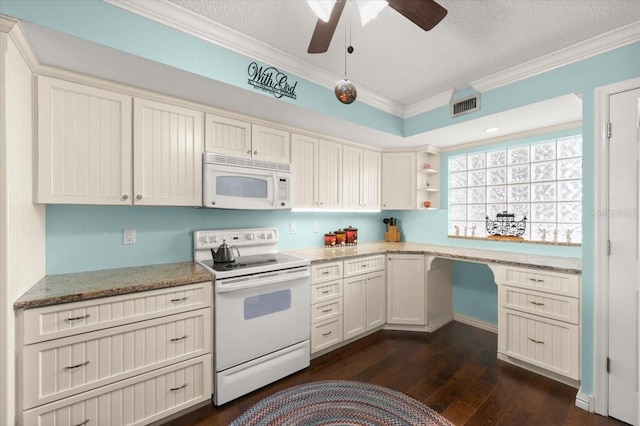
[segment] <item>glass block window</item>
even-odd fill
[[[582,136],[564,138],[501,149],[449,157],[449,235],[487,237],[485,216],[495,220],[497,214],[507,211],[516,215],[516,220],[527,217],[527,228],[524,239],[534,241],[582,243]]]

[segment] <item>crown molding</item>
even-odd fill
[[[287,71],[316,84],[331,90],[341,77],[323,70],[300,59],[272,47],[266,44],[164,0],[151,1],[139,0],[103,0],[108,3],[180,31],[210,42],[229,50]],[[628,25],[522,64],[469,83],[476,91],[485,92],[553,70],[635,42],[640,41],[640,22],[635,22]],[[401,118],[407,118],[447,105],[450,100],[452,89],[407,106],[401,104],[366,88],[358,87],[358,101]]]
[[[14,26],[18,21],[14,19],[4,15],[0,15],[0,32],[9,33]]]
[[[489,76],[474,81],[469,84],[480,92],[486,92],[519,81],[580,61],[617,48],[640,41],[640,22],[635,22],[549,54]]]
[[[4,15],[0,15],[0,32],[6,33],[11,39],[22,56],[32,71],[37,71],[40,65],[34,53],[34,50],[23,29],[19,21]]]
[[[335,83],[344,77],[331,73],[253,38],[247,36],[203,16],[182,8],[166,1],[124,0],[104,0],[105,2],[206,41],[210,42],[228,50],[292,73],[311,82],[332,90],[334,89]],[[404,113],[404,106],[363,87],[358,86],[358,101],[383,111],[401,117]]]

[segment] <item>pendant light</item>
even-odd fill
[[[337,82],[335,86],[334,91],[336,98],[342,103],[347,105],[352,103],[356,100],[357,96],[357,91],[355,85],[347,79],[347,53],[349,54],[353,53],[354,49],[351,45],[347,45],[347,41],[346,28],[345,30],[345,70],[344,79]],[[351,20],[350,18],[349,31],[351,33]],[[349,12],[349,18],[351,15]]]

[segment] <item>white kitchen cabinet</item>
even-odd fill
[[[291,162],[293,178],[292,189],[292,204],[293,208],[338,209],[342,207],[342,145],[340,144],[303,135],[293,134],[291,140]]]
[[[202,155],[204,150],[203,141],[203,112],[140,98],[134,98],[134,124],[133,128],[134,140],[134,204],[143,205],[202,206]]]
[[[402,325],[425,325],[425,255],[403,254],[387,254],[387,323]]]
[[[440,209],[440,154],[439,148],[428,146],[416,152],[417,164],[417,195],[416,197],[418,209]],[[425,206],[425,201],[428,201],[429,207]]]
[[[53,78],[37,76],[38,112],[37,175],[36,203],[91,204],[132,204],[132,109],[130,96]]]
[[[380,210],[381,159],[381,153],[345,145],[344,144],[343,149],[342,188],[342,205],[344,209],[361,210]]]
[[[316,264],[311,266],[311,320],[311,353],[313,354],[341,343],[343,339],[343,261]]]
[[[384,324],[386,307],[385,298],[385,285],[384,256],[374,256],[372,257],[345,261],[345,276],[349,270],[352,276],[344,279],[344,307],[343,321],[344,331],[343,335],[345,340],[359,335]],[[360,271],[359,275],[354,271]]]
[[[412,152],[392,153],[382,153],[382,210],[410,210],[416,208],[416,154]]]
[[[287,131],[254,124],[244,121],[206,113],[205,120],[205,151],[218,153],[241,158],[252,158],[258,160],[281,163],[287,163],[291,162],[290,153],[290,135]]]
[[[22,333],[19,337],[18,387],[24,424],[49,424],[53,425],[82,424],[87,420],[96,424],[147,424],[209,399],[212,393],[211,356],[212,347],[211,282],[194,284],[18,311]]]
[[[501,359],[569,383],[576,385],[580,379],[580,276],[572,274],[506,266],[494,266],[494,273],[499,286],[498,331],[498,355]]]

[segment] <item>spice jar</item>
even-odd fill
[[[334,247],[336,244],[336,236],[334,233],[330,232],[324,235],[324,240],[326,248],[327,247]]]
[[[356,245],[357,243],[357,228],[354,228],[350,225],[349,227],[345,229],[346,237],[346,245],[350,246],[351,245]]]
[[[340,246],[344,246],[346,242],[346,233],[342,229],[338,229],[340,230],[335,231],[336,241],[336,245]]]

